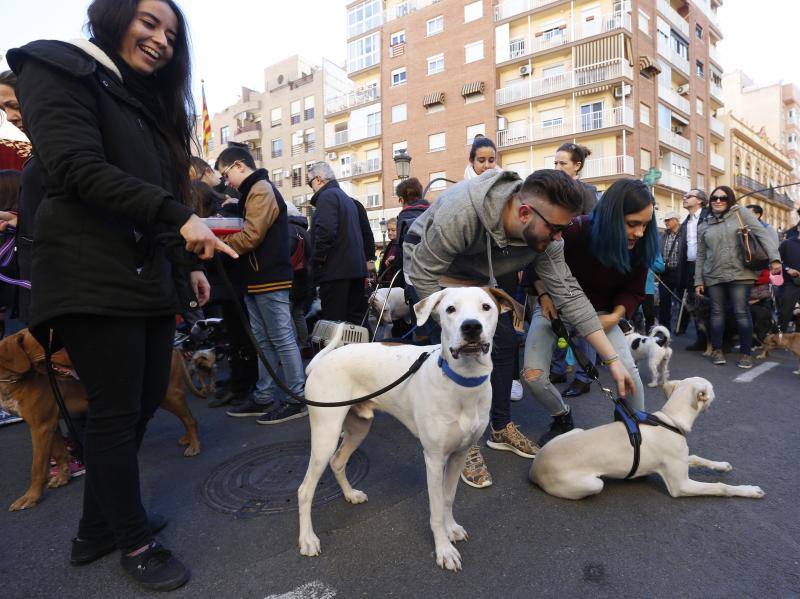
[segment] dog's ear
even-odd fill
[[[444,295],[447,289],[442,290],[434,293],[418,302],[413,306],[417,321],[417,326],[422,326],[435,311]]]
[[[503,290],[498,288],[486,287],[481,288],[488,293],[496,303],[500,313],[504,313],[509,311],[513,311],[513,318],[515,323],[524,321],[524,307]]]
[[[695,395],[695,400],[693,403],[700,405],[704,408],[706,403],[711,401],[714,395],[712,386],[710,382],[704,379],[699,379],[694,385],[693,391]]]
[[[662,385],[662,389],[663,389],[668,400],[670,396],[671,396],[675,389],[679,381],[668,380]]]
[[[32,366],[30,359],[24,348],[26,330],[10,336],[0,341],[0,367],[15,374],[24,374],[31,370]]]

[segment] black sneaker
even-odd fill
[[[72,540],[72,546],[70,558],[70,564],[74,566],[80,566],[89,564],[103,557],[116,549],[116,545],[113,534],[109,533],[108,535],[96,540],[89,540],[76,537]],[[168,521],[165,517],[154,513],[148,515],[148,520],[152,535],[154,535],[159,532],[167,525]]]
[[[171,552],[158,543],[154,541],[148,549],[136,556],[121,555],[120,563],[124,570],[142,587],[148,590],[159,591],[171,591],[184,585],[190,578],[189,571],[183,563],[173,556]]]
[[[274,402],[271,401],[265,404],[259,404],[255,402],[251,398],[237,406],[233,407],[226,412],[227,415],[233,417],[257,417],[266,414],[272,406]]]
[[[569,409],[566,413],[556,416],[554,416],[549,431],[540,438],[539,445],[543,446],[548,442],[557,436],[573,430],[574,426],[571,411]]]
[[[559,384],[567,382],[567,377],[566,373],[558,374],[550,373],[549,378],[551,384]]]
[[[264,414],[257,419],[257,423],[267,425],[277,424],[291,420],[301,418],[307,416],[308,412],[307,408],[304,404],[294,403],[284,403],[273,410]]]

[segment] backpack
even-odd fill
[[[298,232],[294,230],[294,234],[290,238],[294,244],[294,248],[291,253],[290,258],[292,269],[295,272],[301,271],[306,269],[307,263],[305,248],[305,241],[302,235]]]

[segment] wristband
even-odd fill
[[[539,294],[537,298],[537,302],[538,300],[540,304],[541,303],[541,299],[544,295],[545,296],[551,297],[549,293],[548,292],[544,292],[540,294]]]
[[[607,358],[602,360],[602,364],[606,366],[608,366],[614,362],[619,360],[620,359],[617,353]]]

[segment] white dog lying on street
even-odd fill
[[[396,320],[403,320],[407,323],[411,323],[411,312],[409,307],[405,300],[405,293],[403,288],[394,287],[394,288],[383,287],[376,290],[370,299],[370,309],[376,319],[380,317],[381,321],[377,324],[385,324],[390,325]]]
[[[453,518],[453,504],[460,474],[464,468],[467,451],[482,435],[488,423],[491,398],[490,374],[492,370],[491,347],[499,312],[522,308],[501,290],[470,287],[446,289],[431,295],[414,306],[419,326],[424,324],[432,313],[438,314],[442,347],[371,343],[352,344],[336,349],[336,338],[307,366],[306,398],[318,402],[334,403],[363,396],[380,389],[401,377],[424,351],[432,353],[416,373],[399,385],[374,399],[351,406],[335,407],[309,407],[311,434],[311,457],[306,475],[298,491],[299,515],[299,544],[301,554],[311,556],[320,554],[320,543],[311,523],[311,507],[316,486],[329,463],[347,501],[356,504],[367,500],[366,494],[349,486],[345,470],[348,459],[368,434],[376,408],[390,413],[403,423],[421,442],[424,452],[430,508],[430,523],[434,538],[437,565],[450,570],[461,570],[461,555],[452,542],[467,540],[467,533]],[[344,426],[344,436],[337,450],[340,434]]]
[[[652,377],[647,386],[653,388],[666,383],[669,378],[669,362],[673,351],[670,347],[670,332],[666,327],[659,325],[652,328],[648,337],[634,332],[626,336],[628,340],[634,360],[638,363],[644,360],[647,364]]]
[[[726,473],[732,469],[729,463],[712,461],[689,454],[685,434],[689,433],[696,417],[710,405],[714,398],[713,386],[704,378],[694,377],[679,381],[670,381],[663,387],[669,399],[661,410],[653,415],[682,431],[682,435],[661,426],[641,425],[641,457],[635,477],[658,473],[664,481],[671,497],[707,495],[761,498],[765,494],[759,487],[747,485],[735,486],[722,483],[709,483],[690,480],[689,467],[703,467]],[[530,479],[549,494],[566,499],[579,499],[601,492],[604,486],[603,477],[624,479],[632,467],[633,451],[625,425],[621,422],[614,422],[588,430],[576,429],[554,438],[540,450],[531,468]]]

